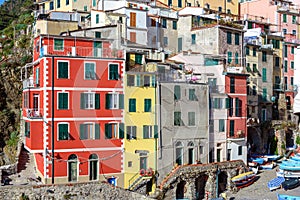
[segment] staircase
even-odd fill
[[[148,180],[152,179],[152,176],[139,176],[128,188],[128,190],[135,191],[136,191],[140,188],[146,185],[148,181]]]

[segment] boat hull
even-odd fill
[[[281,184],[283,188],[283,189],[287,190],[292,189],[298,187],[300,183],[298,178],[289,178],[287,179]]]
[[[300,200],[300,196],[294,196],[281,194],[277,194],[277,199],[280,200]]]
[[[237,188],[243,188],[248,186],[254,183],[259,177],[255,175],[254,176],[244,179],[245,180],[236,181],[235,184]]]

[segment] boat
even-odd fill
[[[258,165],[257,167],[249,167],[250,170],[254,172],[254,174],[257,174],[259,169]]]
[[[259,177],[254,174],[254,175],[238,181],[235,181],[235,184],[237,188],[243,188],[248,186],[254,183]]]
[[[300,196],[294,196],[282,194],[277,194],[277,199],[280,200],[300,200]]]
[[[286,178],[284,182],[281,184],[283,189],[285,190],[292,189],[298,187],[300,183],[298,178]]]
[[[280,188],[282,183],[286,180],[285,179],[284,177],[279,177],[275,178],[269,181],[268,183],[268,187],[270,190],[270,191]]]
[[[269,163],[261,165],[260,164],[260,168],[264,170],[270,170],[274,168],[275,164],[273,163]]]
[[[259,163],[253,162],[248,162],[248,166],[252,167],[256,167],[258,164]]]
[[[299,161],[300,163],[300,156],[294,156],[289,158],[292,160]]]
[[[292,171],[300,171],[300,164],[295,164],[289,163],[291,164],[285,163],[281,163],[283,164],[279,164],[279,168],[283,170]]]
[[[248,171],[250,172],[246,172],[233,177],[233,178],[230,180],[234,182],[246,179],[250,177],[255,176],[254,172],[252,171]]]
[[[263,157],[268,158],[266,159],[270,162],[271,161],[277,161],[278,160],[283,156],[279,155],[266,155]]]
[[[251,161],[259,164],[263,164],[265,161],[265,159],[261,158],[255,158]]]

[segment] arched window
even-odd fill
[[[189,142],[188,145],[188,164],[194,164],[194,159],[195,161],[194,156],[195,158],[194,151],[194,143],[193,142]]]
[[[78,175],[78,160],[76,155],[75,154],[71,154],[68,158],[68,181],[71,182],[77,181]]]
[[[89,180],[97,180],[98,178],[98,156],[95,154],[91,154],[89,157]]]
[[[178,165],[182,165],[183,163],[183,146],[182,141],[181,143],[180,141],[176,143],[175,148],[176,154],[175,152],[176,156],[176,162]]]

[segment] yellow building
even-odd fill
[[[124,156],[124,178],[125,180],[124,187],[131,190],[135,190],[135,187],[140,184],[146,185],[146,193],[154,192],[155,186],[155,172],[157,167],[156,158],[157,141],[158,131],[156,123],[156,113],[155,109],[156,101],[156,76],[154,72],[146,72],[142,69],[137,71],[135,67],[134,71],[130,70],[126,72],[126,80],[124,80],[125,88],[125,109],[124,114],[126,129],[126,136],[124,140],[125,155]],[[141,64],[139,68],[144,68]]]
[[[35,0],[36,4],[38,4],[40,12],[41,11],[43,11],[47,13],[47,12],[52,11],[89,11],[92,9],[96,9],[98,1],[96,0],[87,0],[89,1],[83,0]]]

